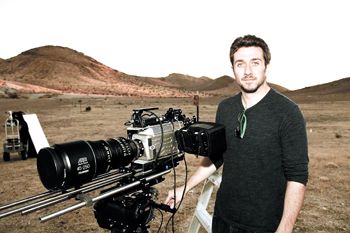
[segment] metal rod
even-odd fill
[[[34,206],[34,207],[27,209],[24,210],[20,213],[23,215],[28,214],[32,212],[34,212],[43,208],[56,204],[65,200],[69,199],[70,198],[66,196],[55,200],[54,200],[46,202],[43,204]]]
[[[6,212],[0,213],[0,218],[6,217],[10,215],[18,213],[25,210],[42,204],[55,200],[62,199],[61,201],[64,200],[71,198],[65,194],[69,194],[67,193],[65,193],[48,199],[43,200],[30,204],[24,206],[11,210],[10,210]]]
[[[0,211],[16,206],[32,201],[39,199],[41,199],[46,198],[55,194],[58,195],[61,193],[61,190],[55,190],[53,191],[48,191],[38,194],[21,199],[7,204],[3,205],[0,206]],[[118,174],[118,171],[114,171],[116,172],[111,172],[103,174],[97,177],[87,184],[88,185],[90,185],[94,183],[98,183],[101,179],[112,176]],[[75,189],[71,189],[69,190],[73,190]]]
[[[108,177],[109,179],[106,178],[98,183],[92,185],[86,186],[82,188],[74,190],[65,194],[61,194],[62,198],[55,199],[51,200],[46,200],[46,202],[38,204],[38,205],[28,208],[22,211],[21,212],[22,215],[30,213],[49,206],[60,202],[70,198],[72,196],[79,193],[86,193],[111,184],[119,180],[125,176],[131,175],[129,174],[123,174],[123,175],[115,177],[109,178],[111,177]]]
[[[127,185],[123,186],[105,193],[92,199],[93,204],[95,202],[111,196],[119,192],[129,189],[131,187],[127,187],[128,185]],[[170,169],[165,171],[164,171],[150,176],[145,178],[146,181],[149,181],[164,175],[170,172],[172,170]],[[134,183],[140,184],[142,182],[140,181],[135,181]],[[129,186],[130,185],[133,184],[132,182]],[[125,187],[127,188],[124,188]],[[121,190],[118,190],[119,189]]]
[[[131,175],[133,174],[131,172],[116,176],[114,175],[102,178],[98,183],[92,185],[89,183],[79,189],[74,189],[71,191],[64,193],[58,195],[47,199],[43,200],[15,209],[6,212],[0,213],[0,218],[2,218],[17,213],[26,211],[26,213],[30,212],[25,210],[27,210],[35,208],[37,210],[40,205],[42,209],[43,208],[49,206],[47,203],[55,202],[55,203],[68,199],[72,197],[76,194],[83,192],[86,192],[94,190],[112,183],[118,180]],[[56,200],[61,200],[59,201],[56,202]]]
[[[12,202],[5,205],[0,206],[0,211],[6,209],[22,204],[27,202],[42,198],[55,194],[59,195],[57,194],[61,191],[58,190],[56,191],[49,191],[35,195],[21,199],[17,201]]]
[[[141,184],[141,181],[136,181],[134,182],[117,188],[104,193],[96,197],[91,199],[91,202],[94,203],[105,198],[112,196],[118,193],[129,189],[139,185]],[[39,218],[41,222],[44,222],[49,220],[67,213],[81,208],[89,204],[86,200],[77,204],[58,211],[45,216]],[[170,172],[172,170],[170,169],[165,171],[164,171],[150,176],[145,178],[146,181],[149,181],[164,175]]]

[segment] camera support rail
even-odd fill
[[[79,203],[39,218],[41,222],[44,222],[54,218],[86,206],[90,206],[94,203],[98,201],[123,192],[131,190],[137,190],[143,183],[152,181],[169,173],[173,169],[169,167],[169,169],[155,173],[152,170],[148,171],[144,171],[141,169],[135,173],[133,172],[126,172],[122,173],[117,171],[102,175],[90,182],[77,189],[72,188],[61,193],[59,190],[53,191],[49,191],[28,197],[22,199],[5,205],[0,206],[0,219],[20,212],[23,215],[45,208],[67,200],[71,198],[76,198]],[[108,191],[102,194],[92,198],[79,198],[80,196],[87,197],[86,193],[102,188],[114,185],[118,182],[124,179],[131,179],[135,177],[135,175],[142,178],[127,184],[112,188]]]
[[[40,218],[40,222],[44,222],[54,218],[67,213],[81,208],[85,206],[91,205],[91,204],[103,199],[104,199],[122,192],[136,187],[141,185],[142,181],[138,180],[129,184],[113,189],[96,197],[91,199],[91,201],[83,201],[77,204],[61,210],[48,215]],[[172,170],[167,170],[144,178],[146,182],[147,182],[160,177],[170,172]]]
[[[121,174],[117,172],[112,172],[109,174],[105,174],[98,177],[89,183],[88,183],[77,189],[72,188],[61,193],[61,190],[43,192],[39,194],[24,198],[20,200],[4,205],[0,206],[0,211],[5,211],[0,213],[0,219],[17,213],[26,214],[33,212],[37,210],[45,208],[64,201],[74,197],[79,194],[88,192],[93,191],[106,186],[111,185],[125,177],[128,177],[132,175],[132,172]],[[14,209],[7,210],[11,208]]]

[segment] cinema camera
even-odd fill
[[[226,148],[224,126],[208,122],[197,122],[196,117],[188,118],[183,114],[181,109],[170,108],[165,114],[159,117],[153,112],[156,108],[134,109],[131,118],[127,123],[127,138],[121,137],[112,138],[107,140],[89,141],[77,141],[58,144],[40,150],[37,159],[37,168],[41,182],[49,191],[0,206],[0,219],[19,212],[26,214],[62,202],[74,197],[78,203],[40,218],[43,222],[86,206],[94,206],[95,217],[100,227],[108,229],[112,232],[148,232],[149,224],[153,217],[154,208],[175,213],[177,208],[172,209],[166,205],[157,203],[157,190],[152,186],[165,180],[164,176],[173,170],[184,158],[185,152],[208,157],[212,159],[222,155]],[[104,188],[97,197],[88,196],[88,192]]]

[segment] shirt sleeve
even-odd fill
[[[301,183],[306,185],[308,178],[308,164],[309,160],[308,155],[306,125],[304,118],[298,106],[296,106],[285,114],[284,118],[282,121],[280,129],[280,137],[282,148],[282,162],[285,176],[288,181],[293,181]]]

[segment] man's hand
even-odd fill
[[[164,203],[165,204],[169,205],[172,208],[174,208],[177,203],[183,198],[184,192],[184,186],[183,186],[176,188],[175,192],[175,194],[173,189],[171,190],[169,190],[168,195]],[[176,195],[176,199],[175,201],[175,197]]]
[[[298,215],[302,207],[306,188],[304,184],[296,182],[290,181],[287,182],[287,187],[285,197],[283,214],[282,219],[276,232],[277,233],[291,233],[292,231]]]

